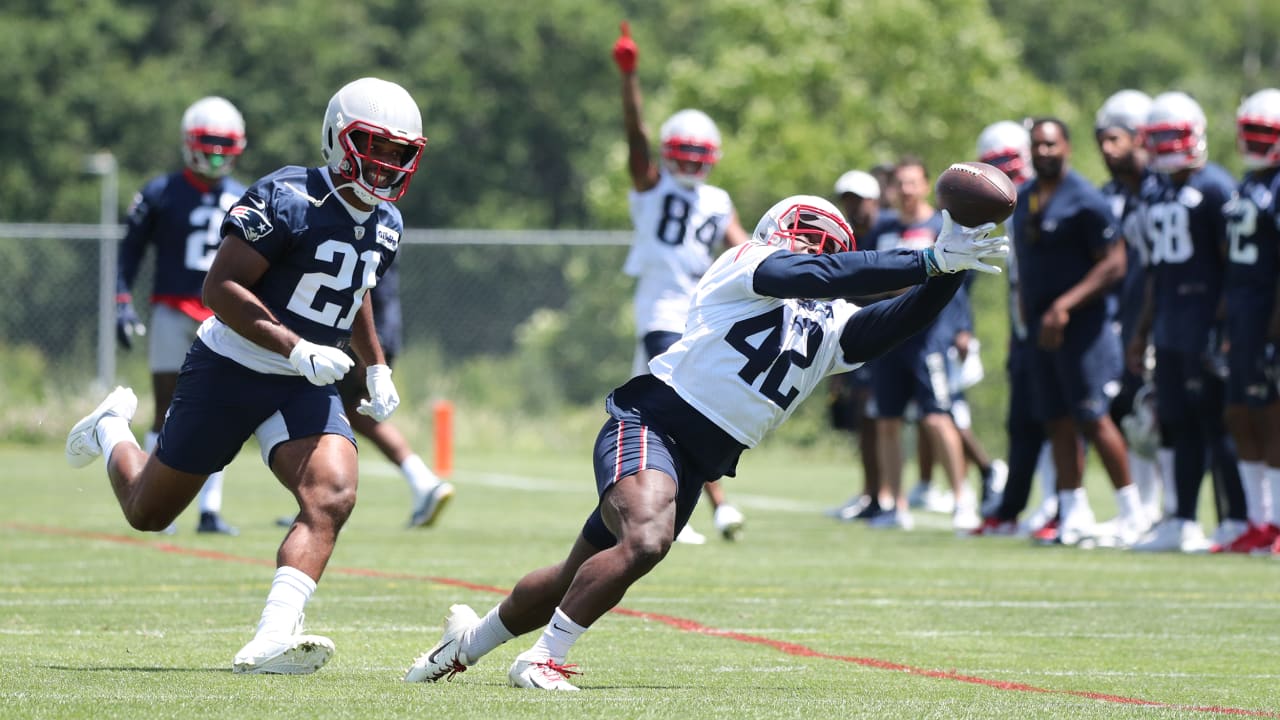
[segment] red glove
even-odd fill
[[[620,25],[621,29],[621,35],[614,44],[612,52],[614,60],[622,73],[630,74],[635,71],[638,58],[638,49],[630,34],[629,22],[623,20]]]

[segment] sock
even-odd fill
[[[1160,478],[1154,462],[1131,451],[1128,456],[1130,471],[1133,480],[1133,484],[1137,487],[1145,518],[1148,522],[1155,522],[1160,514],[1160,490],[1159,486]]]
[[[1280,468],[1272,467],[1266,467],[1264,474],[1266,486],[1269,490],[1269,521],[1274,525],[1280,528]]]
[[[478,624],[465,631],[460,642],[463,653],[466,657],[466,664],[473,664],[497,647],[515,637],[501,621],[498,610],[498,606],[494,606],[481,620]]]
[[[292,635],[300,623],[305,605],[316,589],[316,582],[300,570],[286,566],[280,566],[276,571],[267,600],[257,627],[257,635],[268,633],[280,633]]]
[[[1037,461],[1036,472],[1040,477],[1042,498],[1048,498],[1054,496],[1056,492],[1056,467],[1053,461],[1051,447],[1047,442],[1042,445]]]
[[[535,658],[549,658],[559,663],[563,663],[572,645],[588,628],[579,625],[573,621],[557,607],[551,621],[547,626],[533,647],[527,654]]]
[[[128,422],[124,418],[112,415],[108,415],[100,419],[94,431],[105,461],[109,465],[110,457],[116,445],[120,443],[128,443],[137,447],[137,442],[130,429]]]
[[[1144,525],[1141,521],[1147,518],[1137,484],[1130,485],[1117,489],[1115,493],[1119,517],[1128,522],[1138,522]]]
[[[416,499],[421,499],[437,485],[440,481],[436,475],[429,469],[419,455],[413,453],[400,464],[400,468]]]
[[[148,431],[145,435],[144,443],[144,448],[149,455],[154,451],[158,442],[159,433],[155,431]]]
[[[1265,465],[1260,461],[1242,461],[1238,463],[1245,499],[1247,519],[1251,525],[1261,525],[1266,523],[1268,516],[1263,501]]]
[[[1162,502],[1162,510],[1165,517],[1174,517],[1177,513],[1177,495],[1175,486],[1174,463],[1174,453],[1172,448],[1161,447],[1157,451],[1157,462],[1161,480]]]
[[[224,471],[219,471],[210,475],[202,487],[198,497],[199,509],[201,513],[211,513],[216,514],[220,513],[222,505],[222,494]]]

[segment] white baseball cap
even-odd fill
[[[847,193],[852,193],[864,199],[878,199],[880,195],[880,186],[877,180],[870,174],[859,170],[851,170],[840,176],[836,182],[834,188],[836,194],[841,195]]]

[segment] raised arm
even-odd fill
[[[622,99],[624,126],[628,147],[629,170],[635,189],[641,192],[650,189],[658,183],[659,169],[652,159],[648,134],[643,122],[641,112],[641,97],[636,70],[638,59],[638,49],[630,34],[629,22],[623,21],[621,25],[621,34],[613,48],[613,58],[619,69],[622,81]]]

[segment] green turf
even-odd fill
[[[770,447],[749,454],[727,488],[748,516],[747,532],[739,542],[679,547],[624,599],[624,608],[689,621],[705,633],[627,614],[604,617],[576,646],[569,660],[582,666],[581,693],[564,695],[506,688],[507,665],[534,640],[525,636],[502,647],[450,684],[408,686],[399,679],[413,657],[434,643],[449,604],[464,601],[486,612],[501,596],[439,582],[435,578],[507,588],[525,571],[561,559],[594,501],[587,451],[530,456],[460,454],[454,479],[459,493],[436,528],[405,531],[409,492],[390,466],[366,456],[358,506],[308,612],[308,629],[333,638],[339,651],[322,671],[307,677],[244,677],[229,672],[231,656],[250,636],[269,583],[274,552],[283,532],[272,520],[292,511],[289,498],[248,451],[229,469],[224,514],[244,532],[240,538],[196,536],[190,508],[171,539],[130,531],[113,500],[99,462],[79,472],[66,469],[59,448],[0,448],[0,717],[9,718],[667,718],[1138,718],[1280,716],[1280,563],[1269,558],[1160,555],[1034,547],[1019,539],[956,539],[943,518],[920,515],[916,532],[875,531],[826,519],[820,511],[852,493],[850,461]],[[1099,515],[1109,515],[1109,492],[1093,491]],[[699,508],[694,526],[710,532],[709,513]],[[188,550],[218,551],[227,557],[197,555]]]

